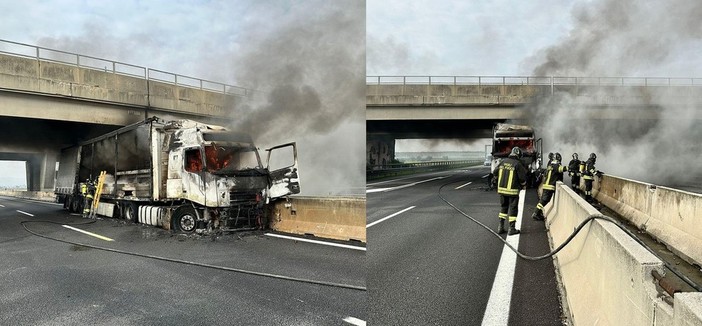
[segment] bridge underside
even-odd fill
[[[390,136],[395,139],[442,139],[457,138],[461,139],[470,138],[491,138],[492,128],[495,123],[506,121],[503,119],[497,120],[384,120],[367,121],[366,125],[367,135],[381,135]]]
[[[91,138],[118,128],[120,126],[115,126],[43,119],[38,119],[3,117],[0,120],[0,137],[3,141],[0,145],[0,160],[13,161],[24,161],[26,165],[26,175],[27,189],[31,191],[53,191],[57,160],[59,156],[60,149]]]

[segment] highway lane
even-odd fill
[[[50,220],[61,224],[82,223],[86,220],[63,211],[59,205],[0,197],[0,275],[3,281],[0,285],[0,325],[77,324],[114,325],[192,325],[196,324],[209,325],[350,325],[366,319],[367,292],[363,291],[283,280],[107,252],[41,238],[27,233],[19,222],[30,220]],[[65,240],[171,258],[327,282],[365,286],[365,251],[302,242],[270,237],[261,232],[242,233],[212,237],[175,235],[168,231],[113,219],[101,219],[92,224],[78,225],[73,227],[113,239],[107,241],[54,224],[30,223],[26,226],[36,232]]]
[[[465,212],[491,228],[496,229],[499,210],[499,199],[495,191],[486,192],[482,176],[490,172],[487,167],[470,168],[401,178],[375,183],[369,182],[367,189],[367,236],[369,240],[368,253],[369,325],[481,325],[487,308],[509,317],[509,325],[562,325],[561,312],[553,264],[550,259],[533,262],[517,259],[511,291],[508,286],[511,279],[495,277],[504,245],[491,234],[441,201],[437,194],[439,187],[446,184],[441,194]],[[523,253],[538,255],[548,252],[547,236],[542,222],[532,220],[530,216],[536,203],[535,190],[528,190],[519,247]],[[506,288],[509,303],[501,302],[488,307],[488,301],[495,282],[498,288]]]

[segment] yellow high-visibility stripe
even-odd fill
[[[514,170],[510,170],[509,172],[508,181],[506,186],[507,190],[512,190],[512,184],[513,180]]]
[[[548,169],[547,178],[545,184],[545,185],[549,185],[550,183],[551,176],[552,172],[552,169]]]

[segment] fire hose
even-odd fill
[[[87,244],[56,238],[30,230],[26,225],[28,223],[46,223],[62,225],[85,225],[95,223],[95,220],[82,223],[61,223],[45,220],[28,220],[20,222],[26,231],[36,236],[47,239],[88,248],[110,252],[170,262],[219,270],[234,272],[238,273],[265,277],[310,284],[357,290],[363,291],[367,291],[366,287],[354,285],[315,280],[282,275],[262,272],[253,271],[223,266],[214,265],[159,256],[139,253],[104,247]]]
[[[520,258],[530,261],[536,261],[551,257],[556,254],[569,244],[582,229],[590,222],[596,219],[604,220],[614,224],[647,250],[657,258],[662,261],[667,268],[686,283],[698,291],[702,291],[702,287],[696,284],[686,276],[682,274],[665,261],[640,239],[627,229],[623,225],[613,218],[602,214],[592,214],[585,218],[574,230],[567,239],[556,248],[550,252],[540,256],[531,256],[521,253],[498,234],[489,227],[475,218],[467,214],[449,201],[441,194],[441,190],[446,186],[455,182],[448,182],[439,187],[438,194],[439,198],[463,216],[474,222],[489,232],[502,242]]]

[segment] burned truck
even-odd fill
[[[81,186],[95,181],[101,171],[106,171],[97,207],[97,214],[166,228],[185,233],[253,229],[265,226],[264,208],[270,201],[300,192],[296,146],[294,142],[267,149],[267,165],[263,167],[258,150],[249,135],[231,131],[225,128],[189,120],[167,121],[153,117],[65,149],[61,151],[55,192],[60,203],[71,212],[81,212],[86,201]],[[274,171],[271,162],[278,164]]]
[[[538,183],[538,177],[541,166],[541,151],[542,153],[541,139],[536,139],[534,130],[531,126],[502,123],[497,123],[493,128],[491,172],[495,169],[502,159],[508,157],[513,147],[518,146],[523,152],[521,160],[527,169],[527,183],[529,187],[535,187]],[[496,182],[491,174],[488,181],[491,186]]]

